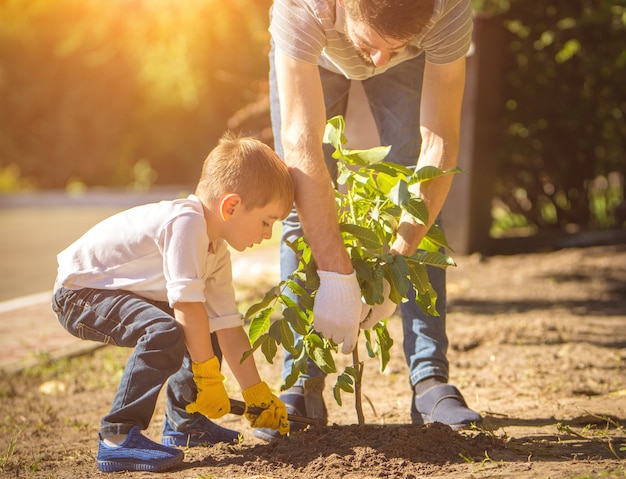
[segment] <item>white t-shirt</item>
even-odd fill
[[[243,325],[243,319],[236,306],[234,289],[232,283],[232,269],[228,247],[223,240],[209,240],[201,202],[193,194],[186,198],[144,205],[123,211],[100,222],[57,256],[58,266],[57,283],[68,289],[76,290],[86,288],[129,291],[151,300],[167,301],[171,307],[178,302],[204,302],[212,331]]]
[[[450,63],[466,55],[470,47],[473,24],[470,0],[435,0],[433,14],[427,24],[419,34],[414,37],[406,48],[393,57],[387,64],[380,67],[374,67],[364,62],[358,54],[344,32],[345,12],[336,0],[274,0],[271,11],[270,32],[277,48],[288,56],[301,61],[318,65],[330,71],[341,74],[350,79],[361,80],[377,75],[402,62],[425,53],[427,62],[437,64]]]

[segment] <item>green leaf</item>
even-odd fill
[[[390,176],[399,176],[405,179],[409,178],[413,175],[413,171],[411,168],[398,164],[387,162],[381,162],[370,166],[370,169],[379,173],[384,173]]]
[[[421,198],[413,197],[408,201],[408,204],[404,205],[404,209],[415,219],[417,223],[424,225],[428,225],[428,219],[429,217],[428,210],[424,202]]]
[[[437,294],[430,283],[425,265],[418,262],[411,262],[409,270],[409,275],[416,292],[416,302],[420,307],[424,313],[434,316],[440,316],[436,309]]]
[[[390,335],[385,322],[380,322],[373,327],[374,332],[375,331],[379,348],[380,371],[383,372],[390,360],[390,351],[393,344],[393,340]]]
[[[410,194],[408,188],[408,183],[404,180],[400,180],[392,189],[387,196],[394,204],[400,206],[404,206],[408,204],[410,199]]]
[[[362,284],[362,295],[368,304],[380,304],[384,301],[383,290],[383,286],[384,270],[383,266],[379,264],[375,264],[370,267],[370,274],[371,280]]]
[[[343,149],[343,155],[345,163],[356,165],[367,165],[382,161],[388,154],[391,148],[390,146],[378,146],[367,150]]]
[[[352,224],[342,223],[340,226],[340,231],[348,234],[357,239],[365,248],[378,249],[382,247],[382,246],[376,234],[371,230],[362,226]]]
[[[335,147],[335,153],[341,151],[342,147],[347,141],[344,135],[345,125],[344,118],[341,116],[335,116],[327,121],[323,137],[323,143],[331,145]]]
[[[278,343],[283,345],[283,347],[291,352],[293,351],[294,341],[294,337],[293,332],[289,326],[289,322],[284,319],[281,319],[276,321],[270,326],[269,331],[269,336],[273,339]]]
[[[413,262],[417,262],[434,266],[442,268],[446,268],[450,266],[456,266],[456,265],[452,258],[445,254],[437,251],[434,252],[430,251],[424,251],[418,250],[415,254],[405,260],[411,265]]]
[[[354,393],[353,382],[352,378],[348,374],[343,373],[337,377],[337,381],[333,388],[333,395],[338,405],[342,406],[341,392],[342,390],[349,393]]]
[[[273,360],[278,350],[277,344],[272,338],[268,337],[261,345],[261,350],[265,357],[267,361],[271,364],[273,364]]]
[[[433,224],[427,233],[422,241],[419,246],[421,250],[422,249],[432,251],[436,251],[442,248],[446,248],[454,251],[449,245],[446,238],[442,231],[437,224]]]
[[[380,172],[382,173],[377,174],[375,178],[375,184],[378,189],[385,195],[390,195],[391,192],[396,186],[400,180],[404,180],[404,177],[389,174]]]
[[[265,339],[263,336],[259,338],[258,338],[249,350],[245,351],[241,359],[242,362],[249,357],[253,355],[253,354],[262,344]],[[263,335],[266,336],[268,335]]]
[[[297,306],[289,307],[283,310],[283,318],[289,323],[291,327],[297,334],[302,335],[307,334],[309,326],[306,313]]]
[[[298,369],[302,374],[306,374],[308,371],[308,356],[302,339],[297,342],[295,349],[298,353],[293,355],[296,358],[293,363],[294,367]]]
[[[307,354],[323,372],[329,374],[337,372],[333,356],[330,348],[325,348],[324,343],[318,335],[314,334],[309,334],[305,340],[305,347]]]
[[[294,386],[296,382],[300,376],[300,371],[296,368],[295,367],[295,363],[293,363],[292,368],[290,372],[286,378],[285,377],[284,383],[281,387],[281,390],[285,391],[286,390]]]
[[[384,265],[385,277],[391,286],[390,299],[397,304],[401,303],[403,298],[405,298],[409,287],[409,282],[407,278],[408,270],[408,266],[401,255],[396,255],[393,262]]]
[[[424,166],[414,172],[412,177],[410,181],[411,184],[427,181],[444,175],[451,174],[464,171],[457,167],[452,168],[444,171],[434,166]]]
[[[255,315],[260,311],[264,309],[269,306],[272,302],[276,300],[279,294],[280,288],[283,283],[281,283],[278,287],[274,287],[269,290],[261,301],[251,306],[247,311],[244,317],[246,318],[250,318]]]
[[[270,318],[273,308],[266,308],[266,309],[258,313],[251,321],[249,328],[248,335],[252,343],[253,343],[258,339],[261,334],[267,331],[270,325]]]

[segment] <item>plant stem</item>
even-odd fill
[[[358,346],[354,348],[352,353],[353,359],[353,366],[356,372],[354,395],[355,393],[355,407],[359,426],[364,426],[364,418],[362,404],[362,385],[363,363],[359,361]]]

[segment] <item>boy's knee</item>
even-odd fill
[[[172,317],[169,317],[155,323],[148,330],[148,336],[152,345],[149,349],[158,350],[170,357],[172,361],[180,362],[181,364],[186,351],[186,346],[185,341],[184,330],[181,324]]]

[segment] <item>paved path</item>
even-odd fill
[[[51,291],[56,269],[55,255],[95,223],[115,212],[133,205],[153,201],[156,195],[113,195],[100,193],[81,199],[73,199],[60,195],[42,195],[0,199],[0,306],[0,370],[15,371],[34,364],[45,358],[55,358],[82,353],[100,345],[75,338],[60,326],[50,306]],[[241,287],[252,284],[261,276],[277,282],[279,277],[277,240],[272,241],[242,253],[232,251],[234,286]]]

